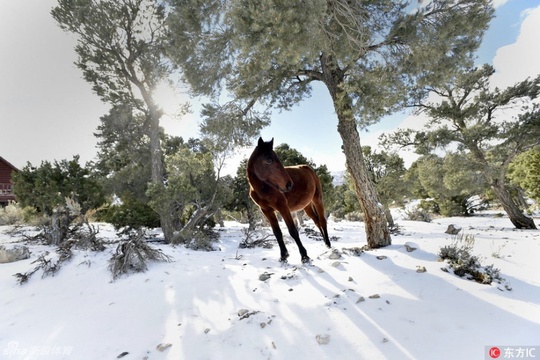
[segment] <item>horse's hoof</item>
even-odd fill
[[[302,257],[302,263],[305,264],[311,264],[311,259],[306,255],[307,256]]]
[[[284,265],[288,263],[288,261],[287,257],[281,257],[279,260],[282,265]]]

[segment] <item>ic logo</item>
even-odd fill
[[[500,354],[501,356],[501,352],[500,349],[497,347],[493,347],[491,348],[490,348],[488,353],[490,357],[494,359],[499,358]]]

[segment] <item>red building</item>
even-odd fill
[[[17,199],[13,193],[12,189],[13,189],[11,177],[12,173],[19,171],[17,168],[0,156],[0,206],[4,206],[8,204],[9,201],[14,201]]]

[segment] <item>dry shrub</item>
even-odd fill
[[[123,241],[118,245],[115,253],[109,261],[109,269],[111,272],[113,280],[115,280],[122,275],[134,272],[143,272],[147,270],[147,261],[163,261],[170,262],[171,258],[158,249],[155,249],[148,245],[145,240],[145,233],[143,230],[139,230],[138,232],[132,235],[125,241]]]

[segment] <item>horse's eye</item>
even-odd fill
[[[266,158],[265,163],[269,165],[273,163],[273,161],[270,157],[269,159],[267,159]]]

